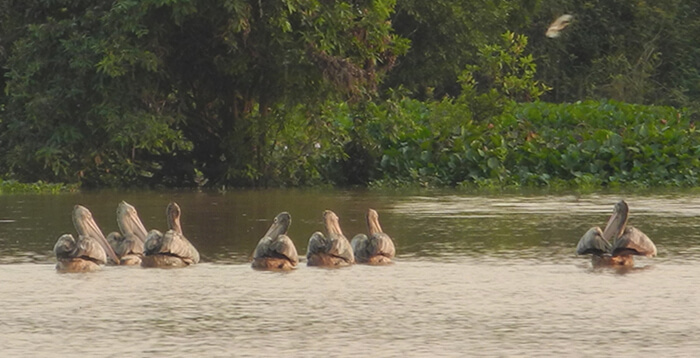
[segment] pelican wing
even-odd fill
[[[364,234],[358,234],[351,239],[351,244],[356,260],[361,262],[366,261],[370,257],[369,252],[369,238]]]
[[[168,230],[165,234],[161,234],[158,230],[152,230],[148,235],[144,250],[146,255],[156,255],[161,254],[179,257],[188,264],[194,264],[199,262],[200,258],[199,253],[183,235],[173,230]]]
[[[117,232],[113,232],[107,235],[107,241],[117,255],[120,259],[124,256],[129,254],[142,255],[144,252],[144,243],[135,235],[131,234],[123,235]]]
[[[344,235],[340,234],[330,234],[331,238],[327,253],[334,256],[341,258],[347,262],[352,263],[354,262],[354,254],[353,249],[349,242]]]
[[[97,239],[90,237],[80,236],[78,240],[78,251],[77,256],[80,257],[88,258],[100,264],[105,264],[107,261],[107,256],[103,247],[98,241]]]
[[[153,229],[149,232],[146,238],[144,245],[144,255],[154,255],[159,253],[161,248],[163,244],[163,234],[158,230]]]
[[[77,258],[86,259],[97,262],[99,264],[105,264],[107,259],[105,251],[99,243],[93,238],[85,236],[79,236],[77,240],[70,234],[63,234],[57,241],[54,247],[54,252],[58,260],[67,259],[73,259]]]
[[[320,232],[314,232],[310,238],[307,250],[307,257],[314,254],[326,253],[328,244],[328,241],[324,235]]]
[[[268,247],[268,252],[273,257],[283,257],[287,259],[294,264],[298,264],[298,254],[293,242],[287,235],[280,235],[275,239],[273,239]]]
[[[376,255],[381,255],[392,259],[395,255],[395,247],[393,242],[391,238],[387,234],[383,233],[376,233],[371,236],[370,241],[370,252],[373,256]]]
[[[639,230],[631,226],[627,226],[620,237],[614,243],[612,249],[612,256],[638,255],[652,257],[657,255],[657,250],[655,245],[648,236]]]
[[[600,255],[609,252],[611,247],[610,243],[604,238],[602,230],[598,227],[594,227],[590,229],[582,236],[577,245],[576,252],[578,255],[589,254]]]

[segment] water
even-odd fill
[[[524,195],[474,196],[445,192],[411,194],[343,191],[289,191],[274,190],[219,193],[150,192],[103,192],[49,196],[0,195],[0,357],[100,355],[104,357],[153,356],[259,357],[277,355],[373,356],[382,357],[415,356],[698,356],[700,341],[695,337],[700,325],[700,219],[700,195],[692,193],[625,195],[631,210],[630,221],[655,241],[660,255],[655,258],[638,258],[634,270],[592,269],[588,258],[573,255],[577,240],[590,226],[603,225],[620,195]],[[135,205],[148,229],[165,227],[165,205],[173,199],[183,208],[183,232],[202,253],[203,263],[186,269],[161,270],[132,267],[106,267],[100,272],[88,274],[57,274],[50,250],[61,232],[74,232],[69,215],[74,204],[86,205],[106,233],[116,229],[115,210],[120,199]],[[278,211],[288,210],[293,218],[290,235],[303,256],[311,232],[322,229],[321,212],[330,208],[337,213],[347,237],[365,230],[363,213],[369,206],[378,210],[383,229],[395,239],[398,255],[393,265],[380,267],[358,265],[337,270],[301,267],[290,273],[261,272],[250,269],[248,257]]]

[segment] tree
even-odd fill
[[[457,78],[467,65],[476,63],[478,49],[482,46],[500,41],[500,35],[508,30],[517,32],[528,20],[540,0],[502,1],[481,0],[477,1],[459,1],[439,0],[435,1],[401,0],[397,3],[397,9],[392,21],[397,34],[410,40],[411,47],[407,54],[399,59],[396,68],[389,75],[385,83],[385,88],[395,88],[402,86],[421,98],[431,97],[440,98],[446,94],[457,96],[460,92],[460,86]]]
[[[674,0],[661,3],[638,1],[554,1],[544,0],[534,22],[527,33],[537,62],[539,79],[554,87],[543,99],[551,101],[574,101],[587,98],[609,98],[634,103],[700,107],[696,99],[700,88],[700,72],[697,59],[700,25],[697,0]],[[549,39],[543,36],[544,30],[553,19],[564,13],[573,14],[573,23],[557,39]]]
[[[14,42],[8,60],[7,109],[1,124],[0,144],[7,153],[3,161],[12,173],[25,180],[47,179],[91,184],[158,183],[188,186],[197,172],[220,183],[245,185],[260,184],[267,171],[267,158],[274,141],[267,137],[272,129],[284,127],[284,113],[301,103],[311,110],[325,98],[354,99],[370,95],[381,77],[406,46],[402,40],[393,34],[388,20],[395,3],[391,0],[330,2],[299,0],[268,2],[240,0],[200,1],[196,0],[92,1],[61,0],[53,2],[10,3],[15,14],[23,14],[21,25],[22,35]],[[17,28],[3,28],[3,34]]]

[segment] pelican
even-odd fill
[[[631,226],[627,226],[629,208],[627,203],[623,199],[615,205],[613,213],[609,219],[604,230],[599,227],[594,227],[588,230],[579,241],[576,250],[577,255],[588,254],[592,254],[592,263],[594,267],[607,266],[631,266],[634,264],[633,255],[645,256],[650,257],[656,256],[657,250],[653,242],[641,231]]]
[[[117,255],[119,256],[121,265],[139,265],[142,260],[147,232],[139,217],[135,207],[123,201],[118,205],[117,212],[117,221],[120,232],[112,232],[107,235],[107,240]]]
[[[564,14],[557,18],[548,28],[545,35],[550,38],[555,38],[559,37],[562,31],[570,24],[573,17],[572,15]]]
[[[392,262],[392,259],[395,255],[395,247],[391,238],[383,232],[379,222],[378,214],[374,209],[369,209],[366,215],[366,219],[369,232],[369,237],[364,234],[358,234],[352,239],[351,244],[356,262],[360,263],[375,264],[387,264]]]
[[[169,230],[164,234],[157,230],[151,230],[148,234],[144,246],[144,256],[141,263],[142,267],[185,267],[199,262],[200,256],[196,249],[183,234],[180,223],[181,210],[177,203],[171,202],[166,209],[166,215],[168,219]]]
[[[320,232],[315,232],[310,238],[307,253],[307,266],[344,266],[354,264],[354,257],[353,250],[347,239],[343,234],[339,224],[339,220],[336,214],[329,210],[325,210],[323,216],[328,236],[327,238]]]
[[[72,215],[72,220],[78,234],[77,240],[70,234],[65,234],[59,237],[54,247],[54,252],[58,262],[55,269],[60,272],[87,272],[99,270],[101,265],[107,263],[108,256],[114,262],[118,264],[119,260],[117,256],[108,243],[94,220],[90,211],[86,208],[80,205],[75,205]]]
[[[298,255],[294,244],[287,234],[288,227],[291,225],[291,215],[285,211],[276,216],[272,224],[267,232],[259,241],[254,253],[254,259],[252,265],[253,269],[270,270],[292,270],[298,263]]]

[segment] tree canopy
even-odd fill
[[[330,99],[360,99],[372,94],[380,78],[406,48],[406,42],[393,35],[389,19],[395,2],[385,0],[340,2],[294,0],[270,2],[236,0],[216,1],[181,0],[59,1],[2,2],[13,21],[4,24],[2,32],[15,34],[11,42],[3,43],[6,92],[0,139],[6,153],[1,160],[7,171],[23,179],[45,178],[58,181],[82,181],[88,184],[142,182],[152,178],[159,183],[191,181],[197,170],[212,178],[241,182],[261,174],[267,130],[282,124],[274,109]]]
[[[592,99],[690,108],[690,116],[700,110],[700,3],[696,0],[673,0],[662,3],[621,0],[418,1],[414,0],[285,0],[274,2],[243,0],[80,0],[24,1],[0,0],[0,72],[4,91],[0,100],[0,178],[82,184],[86,186],[160,185],[164,186],[223,185],[299,185],[321,182],[364,185],[377,177],[387,151],[376,132],[393,130],[375,122],[398,103],[414,106],[415,99],[426,102],[424,108],[461,110],[454,124],[492,121],[515,103],[541,100],[558,103]],[[548,24],[563,13],[574,16],[571,23],[556,40],[543,36]],[[425,115],[439,123],[441,116]]]

